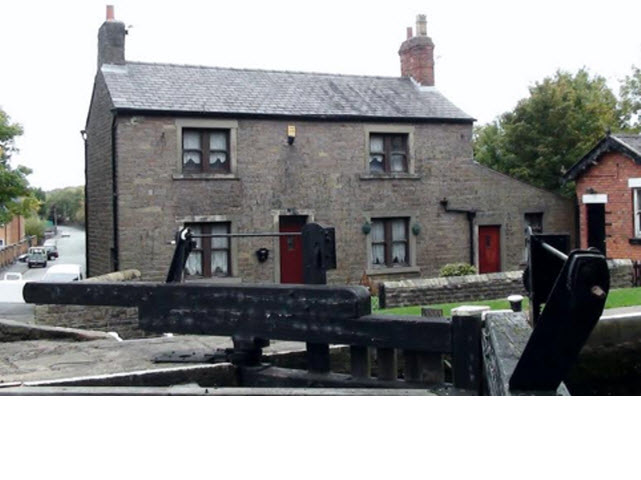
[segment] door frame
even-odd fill
[[[271,210],[273,222],[272,230],[275,234],[279,232],[279,220],[281,216],[307,216],[307,223],[315,222],[315,214],[314,210],[308,209],[282,209],[280,210]],[[273,240],[272,245],[274,268],[274,283],[279,284],[281,280],[280,263],[280,237],[276,236]]]

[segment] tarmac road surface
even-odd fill
[[[85,248],[85,230],[76,227],[66,226],[58,226],[58,235],[56,236],[59,258],[47,262],[47,268],[28,268],[27,263],[16,262],[0,271],[0,318],[9,319],[24,322],[33,322],[34,305],[25,304],[22,295],[22,288],[26,281],[40,281],[50,266],[63,263],[78,264],[86,271]],[[4,281],[4,274],[8,272],[18,272],[22,274],[24,281]]]

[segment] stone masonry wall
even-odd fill
[[[67,305],[36,305],[34,315],[36,324],[99,331],[115,331],[122,339],[139,338],[150,335],[138,328],[138,309],[133,307],[91,306]],[[100,276],[89,278],[84,282],[111,282],[134,281],[139,280],[141,276],[139,271],[133,270],[115,272]]]
[[[470,261],[469,227],[465,215],[445,212],[439,201],[446,197],[451,208],[478,210],[473,232],[478,232],[478,225],[501,225],[502,270],[516,270],[521,262],[524,244],[524,213],[543,212],[544,230],[551,232],[574,232],[572,202],[483,167],[472,161],[472,125],[468,123],[376,124],[349,122],[237,119],[237,174],[223,178],[181,176],[177,119],[171,117],[123,116],[118,119],[118,215],[120,268],[138,268],[148,280],[160,280],[165,276],[174,250],[169,243],[178,227],[185,221],[229,221],[235,232],[278,231],[278,215],[307,215],[312,220],[336,227],[337,270],[328,272],[329,283],[358,283],[365,272],[374,281],[434,276],[447,263]],[[368,261],[369,236],[362,233],[362,225],[373,217],[408,217],[422,228],[417,237],[410,233],[415,261],[408,269],[372,269]],[[247,282],[277,282],[279,278],[278,241],[267,238],[240,238],[232,240],[232,280]],[[415,173],[377,177],[368,174],[368,131],[386,131],[385,127],[413,133],[413,144],[409,157]],[[258,262],[254,253],[261,246],[270,249],[269,259],[263,263]],[[297,128],[296,142],[292,145],[286,143],[287,126],[292,124]],[[207,119],[193,119],[201,124]]]
[[[514,271],[490,274],[420,279],[413,279],[382,283],[383,289],[379,285],[380,304],[382,308],[388,308],[415,305],[424,305],[504,298],[512,294],[525,294],[522,281],[523,271]],[[610,289],[632,287],[632,262],[628,260],[609,260],[608,264],[610,271]]]
[[[96,78],[86,129],[87,133],[86,154],[87,234],[88,253],[87,264],[87,274],[92,276],[105,274],[113,270],[111,255],[111,249],[113,241],[112,175],[111,154],[112,150],[111,139],[112,105],[102,76],[99,72]]]

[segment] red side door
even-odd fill
[[[303,284],[303,267],[302,244],[302,237],[298,235],[296,236],[284,236],[280,237],[280,263],[281,283],[290,283]],[[307,216],[281,216],[279,219],[279,230],[281,233],[292,232],[300,233],[307,220]]]
[[[479,274],[488,273],[499,272],[501,269],[500,233],[500,226],[479,226]]]

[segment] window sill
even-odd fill
[[[366,276],[389,275],[396,274],[419,273],[421,271],[419,267],[395,267],[397,268],[391,267],[393,268],[388,268],[372,269],[366,270]]]
[[[421,175],[408,173],[390,173],[376,174],[369,173],[360,175],[360,180],[419,180],[423,177]]]
[[[641,245],[641,237],[634,237],[636,238],[631,238],[629,239],[629,243],[632,245]]]
[[[183,173],[179,174],[173,174],[172,176],[173,180],[239,180],[241,179],[234,174],[227,174],[205,173]]]

